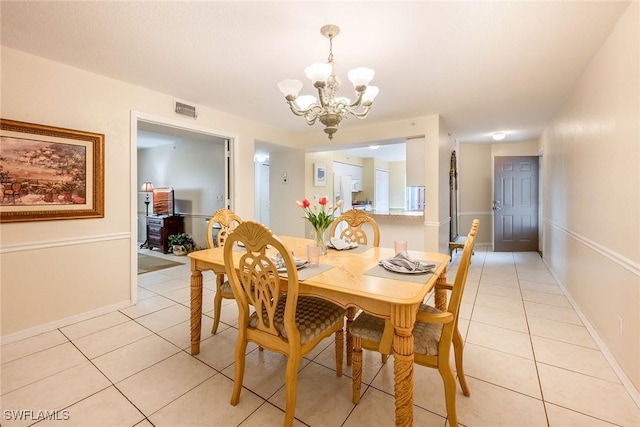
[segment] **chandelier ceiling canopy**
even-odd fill
[[[329,39],[329,54],[327,63],[315,63],[305,68],[305,74],[311,81],[318,92],[318,97],[310,95],[299,95],[303,85],[302,81],[289,79],[281,81],[278,85],[293,113],[298,116],[304,116],[308,125],[313,125],[318,119],[325,127],[324,131],[331,140],[336,132],[341,121],[349,114],[361,120],[366,117],[379,90],[377,86],[369,86],[369,82],[373,79],[375,73],[373,69],[362,67],[353,69],[348,72],[348,77],[356,90],[356,99],[352,102],[349,98],[336,96],[340,87],[340,80],[335,74],[335,65],[333,61],[332,44],[333,38],[339,34],[340,28],[334,25],[325,25],[320,29],[321,34]]]

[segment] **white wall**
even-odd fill
[[[188,141],[137,150],[138,158],[138,170],[137,185],[139,189],[144,181],[151,181],[155,187],[174,187],[176,213],[184,215],[185,231],[192,236],[197,246],[206,248],[206,219],[211,217],[216,210],[224,207],[225,153],[224,143],[212,140],[211,142]],[[139,205],[138,241],[143,242],[146,238],[146,228],[144,199],[146,194],[139,193]],[[153,213],[153,201],[151,196],[150,214]]]
[[[640,385],[640,162],[639,98],[640,53],[639,3],[633,1],[569,95],[563,108],[546,129],[541,140],[544,152],[544,192],[545,258],[576,303],[637,389]],[[618,329],[618,315],[623,319],[622,335]]]
[[[26,222],[2,224],[1,268],[2,298],[0,303],[2,340],[7,342],[89,316],[131,304],[131,283],[135,283],[134,256],[137,240],[135,213],[137,209],[137,176],[130,171],[135,167],[135,142],[131,141],[131,112],[135,111],[191,125],[195,121],[173,114],[173,96],[152,91],[10,49],[2,46],[1,56],[2,118],[101,133],[105,135],[105,217],[100,219]],[[242,217],[253,217],[253,156],[255,140],[278,141],[293,146],[292,135],[221,112],[200,108],[197,124],[217,134],[233,136],[236,146],[234,189],[241,197],[236,197],[236,209]]]

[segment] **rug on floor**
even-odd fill
[[[159,270],[177,266],[184,265],[184,263],[173,261],[158,257],[151,256],[140,254],[138,254],[138,274],[143,274],[145,273]]]

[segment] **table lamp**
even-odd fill
[[[149,194],[154,191],[153,190],[153,186],[151,182],[144,182],[142,188],[141,186],[141,191],[146,193],[146,197],[144,202],[146,206],[146,216],[150,215],[149,214],[149,203],[150,205]]]

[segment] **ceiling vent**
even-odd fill
[[[197,118],[197,114],[196,107],[191,105],[189,105],[179,101],[175,101],[175,113],[181,115],[195,119]]]

